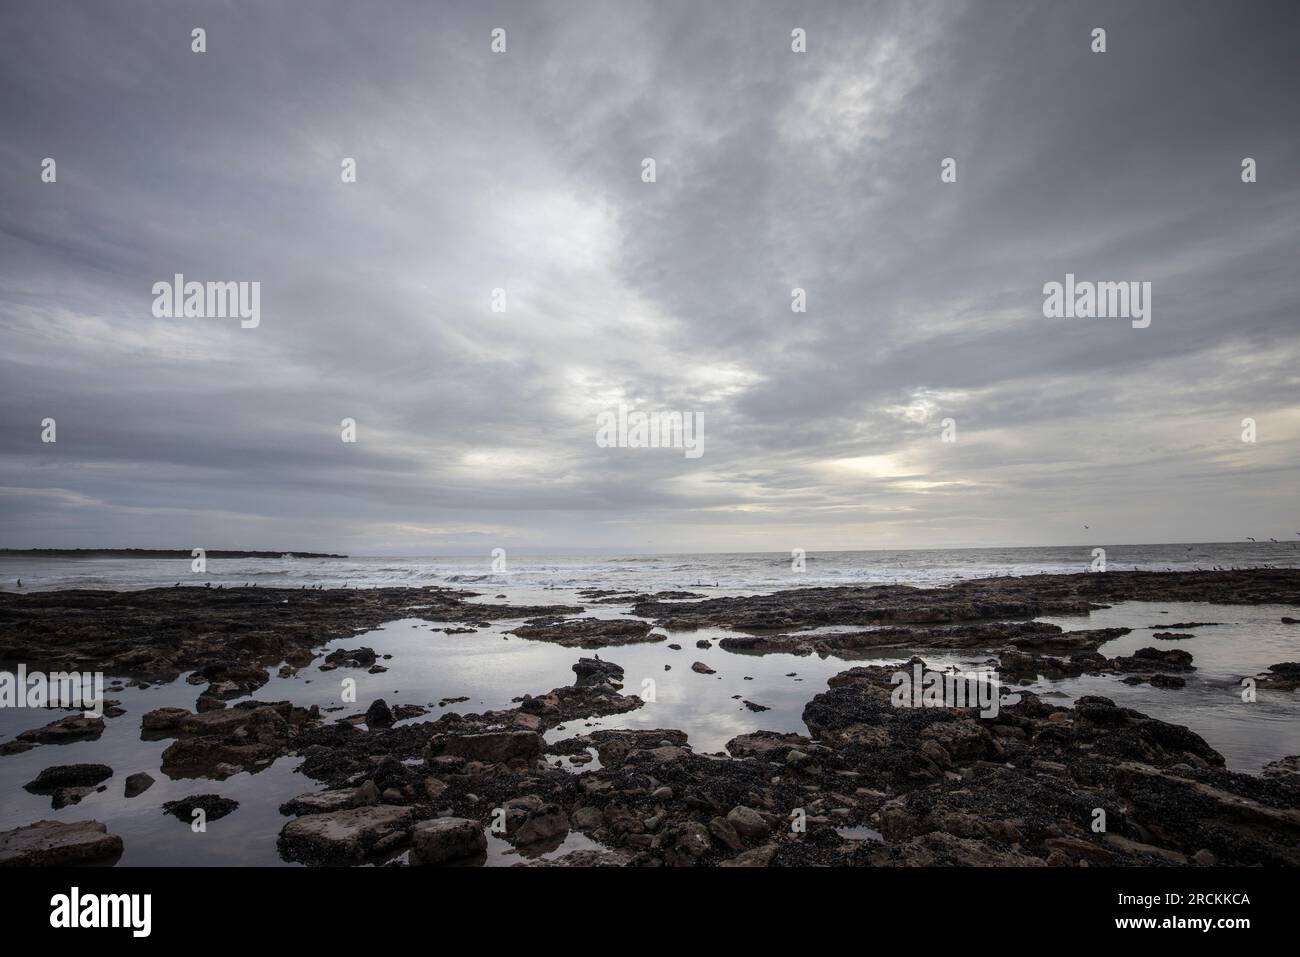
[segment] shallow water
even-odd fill
[[[413,703],[430,708],[429,720],[450,709],[464,713],[511,707],[512,699],[573,683],[572,664],[595,653],[624,667],[625,691],[648,699],[636,712],[569,723],[546,734],[549,742],[601,728],[670,728],[684,731],[696,752],[718,752],[735,735],[760,730],[807,733],[801,717],[806,702],[825,689],[827,678],[851,666],[902,661],[907,655],[848,661],[814,656],[735,654],[716,645],[724,629],[666,633],[666,641],[592,651],[569,649],[504,634],[519,622],[500,622],[471,634],[446,634],[435,629],[454,624],[403,619],[324,647],[373,647],[389,671],[375,675],[350,667],[322,673],[316,663],[285,679],[276,675],[251,698],[320,705],[329,719],[362,713],[377,696],[393,705]],[[41,746],[22,754],[0,757],[0,830],[43,819],[101,821],[126,842],[121,864],[282,865],[274,843],[286,819],[277,811],[281,802],[320,787],[294,770],[300,759],[285,756],[253,774],[242,773],[220,782],[197,779],[171,780],[159,770],[160,755],[171,740],[141,741],[140,715],[164,706],[193,708],[200,688],[181,679],[167,685],[108,692],[128,713],[110,720],[100,741]],[[1069,630],[1121,626],[1135,631],[1102,647],[1105,655],[1129,654],[1141,646],[1180,647],[1192,653],[1197,667],[1182,690],[1126,685],[1111,676],[1035,682],[1029,688],[1060,704],[1085,694],[1099,694],[1159,718],[1191,727],[1224,755],[1231,769],[1257,773],[1266,762],[1300,751],[1300,692],[1259,691],[1255,704],[1241,702],[1239,680],[1282,660],[1296,660],[1300,626],[1281,625],[1281,616],[1300,617],[1295,607],[1126,602],[1088,615],[1044,619]],[[79,762],[107,763],[115,770],[105,789],[70,807],[53,811],[48,797],[28,794],[21,786],[47,766]],[[162,802],[211,792],[240,801],[240,808],[198,833],[161,811]],[[61,716],[63,712],[0,708],[0,741]],[[1186,629],[1197,637],[1175,642],[1153,640],[1151,633],[1185,621],[1222,622],[1216,627]],[[978,668],[988,657],[921,652],[932,667]],[[521,588],[509,595],[515,603],[563,603],[574,597],[545,589]],[[492,866],[519,863],[523,855],[504,841],[491,836],[486,863]],[[147,770],[157,782],[141,796],[126,800],[122,792],[125,776]],[[539,849],[549,857],[595,844],[573,833],[558,846]],[[587,614],[608,618],[629,616],[626,606],[594,605]],[[356,702],[343,702],[344,678],[356,680]],[[717,670],[713,676],[691,671],[696,660]],[[463,695],[470,700],[439,707],[438,701]],[[751,712],[744,699],[770,709]],[[699,639],[714,642],[711,648],[696,648]],[[599,767],[595,761],[574,771]]]
[[[1086,694],[1097,694],[1160,719],[1190,727],[1224,755],[1228,769],[1253,773],[1272,760],[1300,753],[1300,692],[1258,690],[1254,703],[1243,702],[1241,678],[1252,677],[1278,662],[1299,660],[1300,626],[1281,624],[1281,617],[1300,617],[1295,606],[1277,605],[1232,606],[1173,602],[1126,602],[1082,616],[1040,618],[1066,629],[1132,627],[1133,633],[1105,644],[1099,650],[1108,657],[1129,655],[1141,647],[1177,648],[1190,652],[1197,670],[1186,675],[1186,688],[1160,689],[1145,685],[1127,685],[1110,676],[1087,676],[1066,681],[1037,683],[1032,688],[1063,693],[1070,700]],[[1193,639],[1159,641],[1151,636],[1161,631],[1193,634]],[[1172,629],[1170,623],[1217,622],[1216,626]]]

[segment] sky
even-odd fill
[[[13,1],[0,14],[0,547],[206,547],[426,555],[491,551],[769,551],[1291,538],[1300,525],[1300,3],[1282,2],[633,2],[60,2]],[[1151,282],[1151,322],[1044,316],[1044,284],[1078,280]],[[618,408],[689,413],[703,424],[703,453],[598,445],[597,416]],[[186,280],[260,282],[260,319],[154,316],[154,283]],[[1243,158],[1255,159],[1256,182],[1242,182]],[[956,160],[956,182],[941,180],[943,159]],[[192,50],[194,27],[206,30],[206,52]],[[356,420],[356,442],[343,442],[343,419]]]

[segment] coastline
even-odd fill
[[[222,782],[292,757],[304,777],[326,787],[285,802],[277,845],[283,859],[307,863],[436,863],[478,856],[491,837],[523,848],[551,843],[564,852],[531,863],[653,865],[952,864],[1300,864],[1300,768],[1296,759],[1273,762],[1260,776],[1233,772],[1201,735],[1093,694],[1063,708],[1017,688],[1029,675],[1096,675],[1099,680],[1158,688],[1196,672],[1196,660],[1169,636],[1131,655],[1106,655],[1099,649],[1124,629],[1066,629],[1035,618],[1080,615],[1124,601],[1187,602],[1218,606],[1282,605],[1300,609],[1300,569],[1257,569],[1232,572],[1117,572],[980,579],[934,589],[888,586],[793,589],[749,597],[588,589],[575,604],[513,605],[488,595],[444,588],[306,589],[180,587],[121,592],[76,590],[0,595],[0,662],[106,673],[119,689],[187,682],[198,687],[195,705],[86,719],[74,714],[0,744],[5,789],[24,786],[4,773],[10,755],[32,753],[57,768],[58,740],[96,741],[107,722],[133,722],[144,736],[167,742],[158,771],[222,790]],[[519,687],[513,706],[427,718],[429,708],[373,697],[338,721],[318,706],[257,697],[270,681],[309,672],[319,680],[384,672],[394,664],[363,645],[359,636],[397,619],[441,625],[440,643],[496,625],[517,641],[544,644],[570,657],[571,685]],[[727,760],[695,750],[688,735],[675,728],[581,727],[601,717],[618,720],[645,707],[643,682],[620,666],[620,650],[649,646],[677,650],[673,665],[708,679],[714,667],[690,665],[690,635],[703,629],[724,629],[716,647],[742,662],[770,655],[829,659],[837,669],[822,687],[808,686],[801,717],[808,733],[755,730],[726,741]],[[1008,692],[992,717],[964,707],[899,707],[891,698],[898,664],[853,665],[854,660],[888,659],[923,669],[936,652],[984,656]],[[75,772],[47,791],[70,807],[135,768],[108,768],[110,777],[85,784]],[[1264,694],[1295,695],[1300,668],[1282,662],[1251,677]],[[107,843],[98,829],[67,823],[61,839],[72,854]],[[31,835],[20,827],[0,834],[0,855],[19,856]],[[219,792],[179,809],[221,811]],[[1167,636],[1215,623],[1172,622]],[[763,705],[746,700],[761,724]],[[1108,822],[1094,830],[1099,807]]]

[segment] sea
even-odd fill
[[[75,588],[117,590],[207,583],[272,587],[333,587],[437,586],[518,591],[576,591],[594,587],[646,591],[717,589],[726,594],[757,594],[791,588],[867,584],[907,584],[926,587],[991,576],[1083,572],[1094,568],[1096,548],[1103,548],[1106,567],[1120,570],[1181,571],[1255,567],[1300,567],[1300,534],[1288,542],[1198,543],[860,551],[808,551],[802,554],[764,552],[752,553],[612,555],[549,555],[487,549],[480,555],[396,557],[301,558],[207,559],[203,573],[191,571],[192,559],[74,558],[0,558],[0,590],[40,590]]]
[[[121,590],[199,584],[295,588],[312,587],[442,586],[465,589],[494,604],[585,604],[585,616],[632,618],[632,594],[683,590],[711,596],[753,594],[797,587],[891,583],[936,586],[985,576],[1082,572],[1094,567],[1094,545],[1068,547],[890,551],[808,552],[802,559],[783,553],[566,556],[516,554],[442,557],[209,559],[203,574],[192,573],[190,560],[0,558],[4,590],[94,589]],[[0,758],[0,831],[44,819],[101,821],[126,842],[120,865],[285,865],[275,841],[287,818],[277,810],[284,801],[320,787],[297,771],[302,760],[291,755],[218,781],[163,772],[160,755],[170,741],[142,738],[139,716],[158,707],[194,708],[198,689],[182,676],[169,684],[111,686],[108,694],[126,713],[108,720],[100,740],[47,746]],[[1184,689],[1126,685],[1110,674],[1023,684],[1048,703],[1068,705],[1083,695],[1100,695],[1159,719],[1187,726],[1223,754],[1229,769],[1258,776],[1271,761],[1300,753],[1300,692],[1260,690],[1251,701],[1242,695],[1242,681],[1278,662],[1300,660],[1300,627],[1281,620],[1300,617],[1300,606],[1124,601],[1086,614],[1042,618],[1067,630],[1124,627],[1133,631],[1101,646],[1107,656],[1128,655],[1145,646],[1169,646],[1151,636],[1177,622],[1214,622],[1177,643],[1195,662]],[[357,716],[376,698],[428,708],[420,722],[450,711],[465,713],[512,707],[522,693],[538,694],[574,682],[573,663],[594,653],[526,640],[510,633],[519,621],[503,620],[469,633],[445,633],[453,623],[398,618],[373,630],[326,644],[324,650],[369,646],[385,658],[386,673],[347,669],[356,697],[343,695],[341,672],[320,672],[315,664],[283,677],[270,667],[268,683],[249,697],[319,707],[330,720]],[[688,632],[662,631],[665,641],[601,649],[600,656],[625,668],[625,693],[639,694],[647,703],[632,712],[570,723],[546,732],[548,743],[603,728],[682,729],[698,753],[723,753],[731,737],[759,730],[807,733],[802,710],[834,674],[858,664],[900,664],[909,655],[884,651],[878,659],[846,661],[834,657],[732,654],[717,643],[728,631],[710,627]],[[1108,569],[1178,570],[1300,566],[1300,537],[1296,544],[1265,542],[1117,546],[1104,549]],[[108,763],[114,776],[77,804],[58,809],[22,786],[51,764]],[[161,810],[164,802],[212,792],[238,801],[240,807],[199,834]],[[492,834],[484,864],[503,866],[591,847],[592,840],[572,831],[550,843],[521,850]],[[0,707],[0,744],[60,716],[60,711]],[[921,652],[932,668],[988,668],[986,653]],[[626,590],[628,602],[586,604],[576,592],[589,588]],[[140,796],[125,797],[123,779],[142,770],[157,782]],[[577,775],[600,765],[553,754],[549,759]],[[710,666],[711,675],[691,670],[696,660]],[[868,828],[852,839],[878,840]]]

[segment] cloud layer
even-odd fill
[[[11,546],[258,547],[422,554],[494,548],[716,551],[1067,543],[1092,538],[1121,542],[1290,537],[1300,525],[1300,287],[1295,276],[1300,239],[1300,13],[1294,4],[1083,3],[492,3],[282,2],[7,4],[0,14],[0,336],[0,544]],[[1071,272],[1083,279],[1152,281],[1153,322],[1044,319],[1042,286]],[[262,283],[262,321],[153,318],[151,286],[174,276]],[[702,415],[706,454],[596,446],[596,414],[619,405]],[[957,159],[958,182],[940,183],[942,158]],[[790,52],[792,28],[807,30],[807,54]],[[57,159],[57,183],[40,182],[42,158]],[[340,182],[342,158],[357,159],[357,183]],[[342,418],[358,421],[358,442],[340,442]],[[507,30],[507,53],[489,51],[492,28]],[[190,52],[193,27],[207,29],[207,53]],[[41,443],[42,418],[56,418],[58,442]],[[1257,159],[1258,183],[1240,182],[1245,156]],[[1107,28],[1107,53],[1089,50],[1095,26]],[[807,290],[807,312],[791,312],[791,288]],[[1244,417],[1257,420],[1258,442],[1240,441]],[[492,289],[507,290],[507,312],[490,310]],[[657,182],[641,181],[642,158],[656,159]],[[940,441],[943,419],[956,420],[957,442]]]

